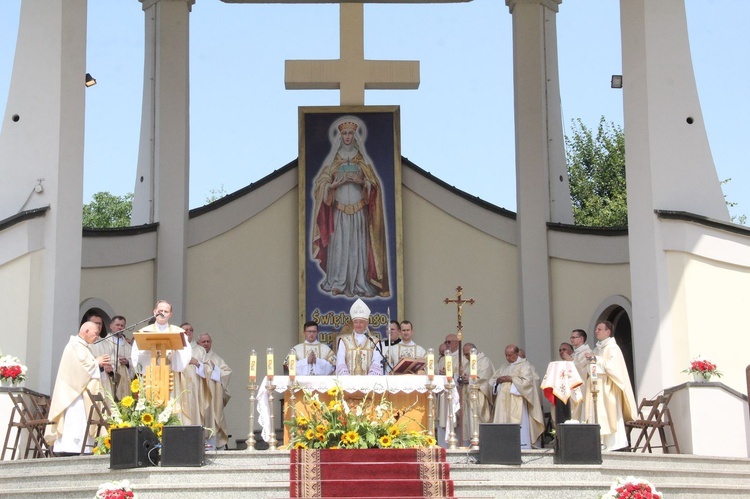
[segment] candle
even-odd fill
[[[475,348],[471,348],[470,359],[470,377],[473,381],[477,379],[477,352]]]
[[[254,383],[256,381],[257,369],[257,358],[256,351],[253,349],[250,354],[249,375],[250,383]]]
[[[288,362],[288,372],[290,381],[293,381],[296,376],[296,364],[297,358],[296,353],[293,348],[289,353]]]
[[[270,382],[273,379],[274,373],[274,355],[273,348],[267,348],[266,365],[267,363],[267,377]]]
[[[447,350],[445,353],[445,372],[446,378],[448,378],[452,379],[453,377],[453,360],[451,352]]]
[[[435,370],[435,363],[434,352],[432,348],[430,348],[427,353],[427,371],[428,379],[431,380],[434,378]]]

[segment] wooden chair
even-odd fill
[[[662,449],[663,453],[670,453],[670,449],[674,448],[674,453],[680,454],[679,447],[671,415],[668,406],[672,394],[660,395],[651,400],[643,399],[638,407],[638,415],[639,419],[631,421],[625,423],[630,451],[635,452],[640,448],[643,453],[647,452],[652,453],[654,449]],[[640,430],[635,445],[631,445],[631,432],[635,429]],[[660,445],[656,445],[651,441],[658,431],[660,441]],[[669,428],[671,435],[671,444],[667,438],[666,428]]]
[[[87,423],[86,436],[90,435],[90,430],[92,426],[96,426],[96,430],[93,436],[94,440],[101,434],[102,428],[108,428],[109,425],[108,420],[111,415],[111,412],[106,402],[102,393],[92,394],[87,388],[85,394],[91,401],[91,407],[89,411]],[[83,444],[81,450],[81,455],[84,454],[87,448],[93,449],[97,444],[88,445],[88,438],[84,438]]]
[[[18,447],[23,432],[27,434],[26,446],[22,458],[27,459],[31,453],[32,458],[48,457],[52,455],[51,450],[44,440],[44,431],[49,422],[47,418],[47,404],[41,404],[35,396],[19,393],[9,392],[13,407],[9,421],[1,459],[5,460],[6,452],[12,449],[10,460],[16,459],[16,452],[21,450]],[[15,429],[15,440],[9,445],[12,429]]]

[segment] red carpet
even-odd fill
[[[453,484],[450,479],[449,464],[445,462],[445,448],[430,449],[380,449],[346,450],[292,450],[290,456],[290,497],[295,498],[403,498],[453,498]]]

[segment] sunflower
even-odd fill
[[[326,437],[324,433],[317,433],[315,436],[319,442],[324,442],[326,441]]]
[[[108,436],[104,438],[103,442],[106,448],[109,449],[111,448],[111,437]]]
[[[155,422],[151,427],[153,432],[158,436],[161,437],[164,424],[157,422]]]
[[[316,432],[319,433],[325,433],[327,429],[327,425],[322,423],[316,426]]]
[[[394,438],[400,435],[400,429],[396,426],[392,426],[388,428],[388,432],[389,436]]]
[[[302,442],[296,442],[294,446],[295,449],[307,449],[307,447],[306,443]]]
[[[346,433],[345,433],[342,439],[346,438],[348,443],[353,444],[359,441],[359,435],[356,431],[352,430]]]
[[[312,399],[310,402],[314,409],[316,410],[320,410],[321,406],[321,402],[320,401],[316,399]]]
[[[313,429],[308,429],[305,433],[305,438],[309,440],[313,440],[315,437],[315,433]]]
[[[152,414],[148,413],[144,413],[141,417],[141,422],[146,425],[148,426],[154,422],[154,418]]]
[[[385,435],[381,437],[380,436],[379,442],[382,448],[386,448],[390,447],[392,443],[392,439],[389,435]]]
[[[327,394],[332,397],[334,397],[338,396],[339,392],[339,388],[337,385],[333,385],[335,386],[332,386],[328,389]]]
[[[426,441],[427,445],[430,446],[435,446],[436,444],[436,440],[435,438],[431,436],[427,436]]]
[[[131,383],[130,388],[132,393],[138,393],[140,389],[140,382],[139,378],[135,378]]]
[[[297,425],[301,427],[305,427],[309,424],[309,420],[304,416],[298,416],[297,419]]]
[[[118,428],[127,428],[132,427],[132,426],[131,422],[127,421],[124,421],[118,425]]]
[[[334,411],[341,411],[342,407],[340,402],[336,400],[331,400],[328,405],[329,410]]]
[[[134,401],[133,397],[128,395],[121,400],[120,404],[124,407],[130,407],[133,405]]]

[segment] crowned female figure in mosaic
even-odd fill
[[[318,261],[325,276],[320,285],[322,290],[333,295],[373,297],[378,296],[390,296],[384,204],[381,183],[365,150],[366,128],[362,121],[353,116],[346,116],[334,121],[329,130],[329,136],[332,147],[314,183],[313,191],[314,201],[312,236],[312,258]]]

